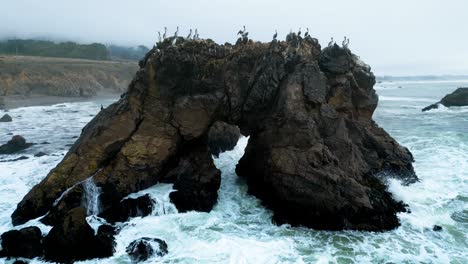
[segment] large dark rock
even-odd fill
[[[400,145],[371,119],[379,99],[374,91],[375,78],[369,67],[348,50],[334,45],[323,50],[315,39],[309,37],[303,39],[296,35],[285,41],[261,43],[250,40],[242,41],[237,45],[219,45],[210,40],[185,40],[179,37],[174,46],[172,37],[159,44],[140,62],[141,67],[127,91],[119,101],[101,111],[83,130],[81,135],[60,164],[24,197],[13,214],[11,219],[17,224],[42,215],[52,208],[54,201],[68,188],[92,175],[97,185],[102,187],[102,208],[112,207],[127,195],[149,187],[159,182],[172,182],[176,191],[169,196],[180,211],[196,210],[209,212],[216,202],[220,181],[220,172],[214,165],[208,145],[210,128],[217,120],[238,126],[244,135],[250,136],[249,145],[237,168],[238,174],[247,179],[250,192],[261,199],[273,210],[275,221],[326,229],[388,230],[397,227],[399,223],[396,213],[404,210],[403,205],[392,198],[384,183],[387,177],[394,177],[409,183],[417,180],[412,167],[413,157],[408,150]]]
[[[133,217],[143,217],[149,215],[153,210],[153,202],[154,202],[148,194],[147,194],[134,199],[130,198],[125,199],[118,203],[114,204],[108,208],[103,211],[99,216],[105,219],[110,223],[120,222],[124,222]]]
[[[212,154],[217,156],[221,153],[226,151],[231,150],[235,147],[241,134],[240,133],[240,129],[236,126],[230,125],[226,123],[221,121],[216,121],[210,128],[208,134],[208,145]]]
[[[452,92],[452,93],[445,96],[438,102],[434,104],[428,106],[422,109],[423,112],[426,111],[433,109],[437,109],[439,104],[441,104],[446,107],[457,106],[468,106],[468,88],[459,88]]]
[[[33,143],[27,143],[26,141],[23,137],[19,135],[14,135],[11,140],[7,142],[7,143],[0,146],[0,154],[12,154],[18,152],[27,148],[33,145]]]
[[[18,230],[13,230],[6,232],[1,235],[2,243],[2,251],[0,252],[0,256],[5,257],[16,257],[33,258],[37,257],[42,256],[43,252],[42,239],[42,234],[41,230],[37,227],[28,227]]]
[[[87,259],[108,257],[113,254],[114,241],[113,238],[114,233],[113,228],[100,226],[96,236],[94,231],[86,221],[86,209],[79,207],[70,210],[62,222],[55,225],[44,239],[44,256],[46,260],[58,262],[70,262]]]
[[[10,115],[6,114],[5,114],[0,118],[0,122],[11,122],[13,121]]]
[[[167,254],[168,252],[167,246],[166,242],[160,239],[154,238],[143,237],[130,243],[127,247],[126,250],[127,253],[134,262],[140,262],[145,261],[154,255],[161,257]]]

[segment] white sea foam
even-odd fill
[[[451,215],[468,210],[468,121],[465,108],[444,108],[423,113],[417,108],[426,106],[427,101],[414,101],[413,97],[425,100],[438,98],[452,87],[441,86],[442,92],[436,89],[437,95],[424,84],[419,84],[413,88],[378,91],[382,102],[377,109],[376,121],[401,143],[410,149],[416,160],[414,168],[421,181],[405,187],[397,181],[390,180],[389,187],[395,198],[400,199],[409,205],[411,213],[400,213],[401,228],[382,233],[350,231],[335,232],[319,231],[285,225],[277,226],[271,223],[272,213],[263,207],[258,199],[247,194],[247,187],[244,180],[235,175],[235,167],[249,139],[243,137],[234,150],[221,154],[214,162],[222,172],[222,180],[217,204],[210,213],[190,212],[180,214],[170,202],[169,193],[173,190],[171,184],[160,184],[128,196],[134,198],[148,193],[155,202],[156,209],[151,216],[132,218],[129,222],[117,225],[120,230],[116,237],[116,254],[111,258],[87,261],[83,263],[131,263],[124,250],[129,243],[141,237],[152,237],[164,239],[168,243],[169,254],[160,259],[152,258],[147,263],[158,261],[165,263],[468,263],[468,257],[466,252],[468,227],[466,222],[457,222]],[[68,148],[83,127],[99,109],[101,102],[95,103],[75,103],[52,106],[30,107],[10,110],[15,122],[0,125],[0,142],[4,142],[11,137],[10,132],[23,135],[30,141],[38,143],[48,140],[51,144],[35,146],[21,154],[0,157],[0,160],[14,159],[22,155],[29,156],[27,160],[0,163],[0,233],[13,228],[10,216],[23,196],[49,172],[62,158]],[[95,231],[104,220],[88,215],[87,219]],[[50,155],[37,158],[33,156],[38,151],[45,151]],[[431,231],[434,224],[444,227],[442,232]],[[22,226],[39,224],[36,218]],[[40,225],[45,234],[49,227]],[[43,263],[37,258],[30,263]]]

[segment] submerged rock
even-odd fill
[[[36,157],[40,157],[48,155],[44,152],[41,151],[37,153],[33,156]]]
[[[446,107],[457,106],[468,106],[468,88],[458,88],[458,89],[442,98],[441,101],[438,102],[434,104],[428,106],[422,109],[423,112],[426,111],[433,109],[438,109],[439,105],[440,104]]]
[[[179,37],[174,46],[170,37],[149,52],[140,63],[141,67],[127,91],[119,101],[104,109],[84,128],[81,135],[60,164],[25,196],[12,215],[13,223],[18,224],[46,213],[65,190],[92,175],[97,185],[102,186],[102,208],[112,207],[128,195],[161,182],[174,183],[175,192],[170,194],[171,200],[181,212],[192,210],[209,212],[216,203],[221,180],[219,171],[214,165],[208,145],[210,128],[215,122],[220,121],[239,127],[243,134],[251,136],[245,154],[237,166],[237,174],[246,178],[250,193],[260,198],[274,213],[274,220],[279,223],[283,222],[323,229],[390,230],[400,225],[396,213],[404,210],[403,204],[394,200],[380,178],[396,177],[409,183],[417,180],[412,167],[413,158],[408,149],[400,145],[371,119],[379,99],[374,91],[375,78],[369,67],[348,50],[335,45],[322,50],[316,39],[295,37],[289,40],[269,43],[242,41],[237,45],[219,45],[210,40],[185,40]]]
[[[434,225],[433,227],[433,231],[442,231],[443,228],[442,227],[438,225]]]
[[[27,148],[33,145],[33,143],[27,143],[25,139],[21,136],[20,135],[16,135],[12,137],[12,139],[5,144],[0,146],[0,154],[12,154],[18,152]]]
[[[1,160],[0,162],[12,162],[16,161],[29,159],[29,157],[25,156],[20,156],[20,157],[13,159],[5,160]]]
[[[86,221],[86,209],[79,207],[70,210],[62,222],[55,225],[44,239],[44,256],[46,260],[58,262],[70,262],[94,258],[100,258],[112,256],[114,247],[113,228],[106,228],[99,227],[97,236]]]
[[[18,230],[13,230],[6,232],[1,235],[2,243],[2,251],[0,252],[0,256],[5,257],[16,257],[33,258],[37,257],[42,256],[43,252],[42,239],[42,234],[41,230],[37,227],[28,227]]]
[[[115,204],[108,208],[103,211],[99,216],[105,219],[110,223],[120,222],[124,222],[133,217],[141,217],[148,216],[153,210],[153,202],[154,202],[148,194],[147,194],[134,199],[132,198],[123,199],[120,203]]]
[[[231,150],[235,147],[239,139],[240,135],[240,129],[236,126],[230,125],[226,123],[221,121],[216,121],[210,128],[208,134],[208,144],[211,152],[214,156],[218,156],[221,153],[226,151]]]
[[[0,118],[0,122],[11,122],[13,121],[11,116],[7,114],[5,114]]]
[[[168,249],[166,242],[160,239],[154,238],[143,237],[130,243],[126,249],[127,254],[131,257],[132,261],[137,262],[141,262],[145,261],[154,255],[161,257],[168,253]]]

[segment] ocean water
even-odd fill
[[[415,158],[414,168],[421,181],[409,186],[403,186],[397,181],[390,181],[389,188],[396,199],[401,199],[408,203],[412,212],[399,214],[402,225],[395,230],[383,233],[373,232],[345,231],[335,232],[314,230],[286,225],[278,226],[271,223],[271,212],[263,207],[258,199],[247,194],[246,183],[235,175],[235,166],[249,139],[241,138],[235,149],[222,154],[215,161],[216,166],[222,170],[222,181],[217,204],[211,213],[190,212],[181,214],[169,201],[169,194],[172,190],[172,184],[161,184],[131,195],[135,197],[148,193],[156,200],[155,209],[152,215],[144,218],[134,218],[128,222],[120,225],[121,231],[116,237],[116,252],[112,258],[84,261],[79,263],[131,263],[124,248],[135,239],[146,236],[160,238],[167,242],[169,253],[161,258],[151,258],[147,263],[360,263],[468,263],[468,107],[442,108],[422,113],[421,108],[435,102],[459,86],[468,86],[468,81],[452,82],[382,82],[375,86],[380,100],[374,119],[402,144],[409,147]],[[11,229],[10,216],[17,204],[33,185],[37,183],[58,163],[79,134],[82,128],[99,110],[101,104],[108,105],[112,100],[95,102],[68,103],[50,106],[26,107],[11,110],[9,114],[15,119],[13,123],[0,123],[0,143],[4,143],[12,136],[7,133],[20,134],[33,143],[49,142],[51,144],[38,144],[19,154],[0,157],[0,233]],[[103,220],[91,215],[87,221],[96,228]],[[98,203],[91,194],[92,210],[98,210]],[[30,159],[11,162],[4,162],[24,155]],[[432,231],[433,224],[443,226],[441,233]],[[39,151],[47,152],[48,156],[38,157],[32,156]],[[90,193],[98,194],[99,190],[90,185]],[[30,225],[38,225],[37,219],[17,228]],[[39,225],[45,234],[50,227]],[[30,263],[43,263],[38,258]]]

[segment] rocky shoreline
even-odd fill
[[[322,49],[316,39],[290,34],[286,40],[263,43],[243,39],[235,45],[219,45],[210,40],[167,39],[147,54],[129,88],[119,101],[99,113],[85,128],[62,162],[25,196],[12,215],[13,225],[20,225],[32,219],[48,214],[44,221],[54,227],[44,238],[44,247],[52,249],[43,256],[48,260],[66,261],[108,256],[112,255],[114,228],[110,225],[101,225],[97,233],[91,232],[85,219],[87,215],[100,213],[89,209],[83,202],[85,181],[101,190],[99,197],[102,212],[111,222],[124,220],[135,215],[129,207],[148,208],[148,201],[121,201],[128,195],[162,182],[173,183],[176,191],[171,193],[170,198],[180,212],[195,210],[209,212],[216,204],[221,172],[213,165],[212,152],[229,149],[238,134],[234,130],[225,141],[218,133],[216,140],[210,140],[210,130],[218,121],[237,126],[242,133],[250,136],[249,144],[236,169],[239,176],[246,178],[250,193],[261,199],[274,213],[274,222],[331,230],[349,229],[375,231],[392,230],[400,224],[396,214],[405,210],[404,203],[394,200],[381,178],[392,177],[411,183],[417,180],[412,166],[413,158],[410,152],[392,138],[371,119],[378,102],[374,89],[375,78],[368,66],[349,50],[335,45]],[[77,247],[82,244],[100,246],[106,249],[98,253],[89,246],[77,253]],[[144,239],[128,247],[129,252],[146,248]],[[164,243],[158,241],[159,247],[164,249]]]

